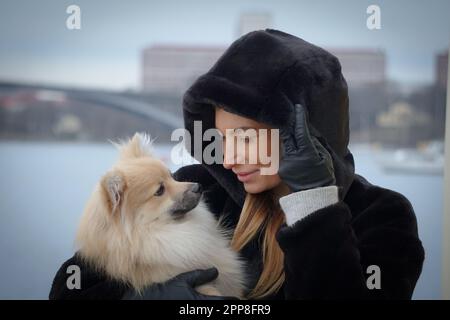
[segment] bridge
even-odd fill
[[[35,90],[37,91],[42,90],[55,92],[64,94],[67,99],[78,101],[92,103],[127,112],[142,117],[148,118],[160,123],[172,129],[183,127],[183,119],[163,110],[156,105],[134,98],[122,95],[120,93],[96,90],[89,90],[68,88],[53,86],[34,85],[28,84],[24,85],[20,84],[5,82],[0,82],[0,93],[2,92],[23,89]]]

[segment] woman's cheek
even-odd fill
[[[248,142],[246,144],[246,153],[248,162],[246,163],[255,165],[260,163],[260,159],[258,149],[258,143],[257,139],[253,138],[250,138]]]
[[[258,164],[261,166],[265,167],[269,167],[271,164],[272,154],[271,149],[271,145],[270,140],[266,139],[262,139],[256,144],[258,144],[257,149],[258,147]]]

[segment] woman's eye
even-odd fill
[[[254,141],[255,139],[255,137],[250,135],[251,136],[242,135],[244,136],[241,136],[239,137],[240,141],[246,143],[250,143]]]
[[[164,193],[165,189],[164,184],[161,183],[158,189],[154,194],[156,196],[160,196]]]

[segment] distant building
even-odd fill
[[[325,48],[338,58],[341,64],[343,73],[346,80],[352,87],[357,86],[363,86],[369,84],[383,84],[386,80],[386,60],[384,51],[376,49],[362,48]]]
[[[142,90],[146,92],[157,93],[168,93],[179,94],[186,90],[195,80],[196,78],[210,69],[227,47],[226,46],[220,47],[165,45],[154,45],[144,49],[142,57]],[[375,84],[381,84],[385,83],[386,71],[385,53],[381,50],[356,48],[354,49],[338,49],[327,49],[332,53],[337,56],[341,63],[343,72],[346,79],[350,86],[354,87]],[[246,24],[247,28],[251,24]]]
[[[436,55],[435,62],[435,75],[434,92],[433,97],[431,102],[430,100],[430,106],[431,112],[433,116],[433,125],[434,137],[442,139],[445,135],[446,104],[447,91],[448,71],[448,58],[449,52],[447,50]]]
[[[178,95],[189,87],[199,75],[203,74],[209,69],[225,50],[225,47],[213,47],[166,45],[154,45],[144,49],[142,56],[142,91],[150,93],[164,93]]]
[[[446,88],[447,86],[448,63],[448,61],[449,52],[445,51],[436,55],[435,64],[435,83],[438,87],[442,88]]]

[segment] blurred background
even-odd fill
[[[349,87],[350,103],[350,149],[355,156],[356,171],[374,184],[400,192],[411,201],[417,216],[420,236],[426,251],[425,265],[414,294],[415,299],[441,299],[444,138],[448,56],[450,33],[450,1],[370,1],[358,0],[336,1],[268,1],[264,0],[196,1],[49,1],[2,0],[0,7],[0,299],[47,299],[53,277],[61,263],[72,255],[74,234],[85,203],[99,178],[115,161],[117,152],[108,141],[131,136],[135,131],[146,131],[156,138],[156,153],[174,170],[178,167],[170,162],[171,132],[183,126],[181,97],[196,78],[209,69],[229,45],[240,36],[252,30],[272,28],[293,34],[328,50],[339,58]],[[369,29],[366,22],[370,15],[366,10],[372,3],[380,7],[380,29]],[[65,21],[72,15],[65,10],[73,3],[80,8],[80,29],[69,29]]]

